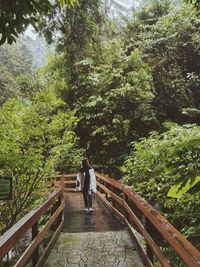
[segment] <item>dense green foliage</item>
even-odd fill
[[[165,125],[170,127],[171,129],[161,134],[156,133],[152,133],[150,137],[142,140],[133,144],[134,149],[127,159],[123,167],[124,177],[123,182],[130,185],[149,202],[155,206],[159,205],[160,209],[169,220],[192,242],[200,248],[199,237],[200,230],[199,225],[200,216],[199,218],[200,190],[200,126],[192,125],[177,126],[169,123]]]
[[[31,73],[31,65],[29,60],[22,53],[17,45],[10,46],[6,45],[0,47],[0,105],[6,101],[9,97],[19,97],[20,93],[17,89],[17,84],[16,77],[19,75],[30,75]]]
[[[7,41],[10,45],[14,42],[20,33],[24,32],[28,25],[32,24],[35,28],[41,17],[47,15],[52,10],[53,6],[52,1],[46,0],[25,0],[27,1],[22,0],[18,0],[14,1],[10,0],[0,0],[0,46]],[[65,5],[73,6],[76,2],[76,0],[57,0],[58,4]]]
[[[7,98],[14,97],[22,100],[29,99],[37,91],[41,90],[41,85],[38,84],[37,76],[35,72],[35,68],[39,66],[44,65],[47,61],[47,53],[53,50],[51,46],[48,52],[44,38],[38,36],[34,39],[26,36],[19,38],[17,43],[11,46],[6,44],[0,47],[0,105],[6,102]]]
[[[113,43],[105,46],[103,55],[104,61],[97,65],[93,61],[89,59],[79,62],[79,68],[80,78],[76,91],[80,92],[75,96],[80,99],[76,104],[77,116],[81,117],[77,131],[81,138],[81,145],[87,144],[88,148],[88,153],[94,157],[98,163],[106,168],[112,167],[113,168],[119,164],[122,158],[129,147],[131,141],[140,136],[147,134],[154,122],[154,112],[152,109],[151,104],[154,97],[154,91],[152,79],[151,70],[149,66],[143,62],[140,52],[137,49],[127,56],[120,44]]]
[[[200,218],[198,213],[200,201],[199,189],[200,179],[200,114],[200,38],[199,1],[159,0],[141,1],[141,7],[135,8],[133,16],[122,23],[122,17],[117,21],[115,13],[114,19],[108,12],[109,6],[124,10],[115,0],[103,1],[98,0],[90,1],[80,0],[73,6],[64,4],[65,1],[55,1],[47,7],[44,2],[45,12],[38,10],[32,16],[37,19],[37,26],[43,33],[49,43],[53,42],[56,47],[55,53],[50,57],[47,65],[36,70],[33,77],[28,76],[23,70],[12,76],[12,81],[16,86],[15,94],[8,93],[4,101],[10,96],[16,96],[20,101],[10,100],[1,108],[1,119],[6,118],[2,123],[0,134],[2,138],[2,174],[13,172],[16,181],[20,170],[20,182],[26,184],[29,173],[22,163],[24,155],[28,155],[26,159],[30,168],[30,181],[34,180],[38,169],[38,178],[43,177],[55,171],[68,171],[68,164],[77,166],[80,154],[75,145],[77,138],[81,148],[85,151],[97,169],[119,178],[124,175],[123,181],[131,186],[152,204],[160,208],[164,215],[197,246],[200,246],[198,238],[200,231],[198,223]],[[21,50],[26,58],[30,58],[30,51],[39,52],[31,40],[29,50],[21,41]],[[0,79],[2,95],[10,90],[9,81],[4,74]],[[3,70],[10,64],[8,56],[4,64],[0,65]],[[39,197],[36,189],[29,199]],[[45,179],[36,179],[39,185]],[[3,78],[9,84],[5,85],[1,82]],[[12,128],[7,137],[5,132]],[[23,66],[15,55],[16,61]],[[11,154],[11,146],[15,148]],[[40,20],[36,17],[40,13]]]
[[[199,93],[200,79],[200,73],[199,12],[190,5],[174,6],[167,1],[152,1],[151,6],[145,6],[134,15],[134,19],[124,26],[123,31],[119,33],[119,28],[104,28],[101,39],[95,38],[98,46],[88,38],[86,46],[82,46],[83,50],[77,52],[75,56],[70,47],[80,49],[75,40],[69,38],[68,34],[62,36],[70,45],[65,52],[51,59],[51,64],[43,69],[43,80],[65,100],[80,119],[76,131],[80,139],[80,146],[86,149],[88,155],[97,164],[97,168],[102,169],[107,173],[114,174],[120,176],[119,166],[123,166],[123,161],[127,158],[126,162],[122,170],[129,174],[123,179],[154,205],[159,206],[164,215],[197,246],[199,233],[199,216],[197,211],[199,207],[199,178],[200,174],[199,157],[199,127],[194,125],[186,126],[176,126],[167,132],[161,133],[164,129],[163,124],[167,119],[180,124],[199,122],[200,97]],[[133,141],[139,140],[142,136],[144,140],[134,144],[134,152],[130,154],[130,150]],[[149,138],[145,139],[149,132],[158,131]],[[94,30],[97,38],[98,31]],[[116,25],[112,23],[108,26]]]
[[[77,122],[72,112],[67,112],[64,102],[59,99],[52,93],[38,93],[33,98],[32,103],[25,105],[16,100],[12,99],[2,106],[0,114],[0,161],[1,163],[0,176],[13,176],[13,198],[5,204],[5,201],[0,203],[1,219],[0,231],[7,229],[11,226],[29,209],[39,203],[41,197],[43,197],[45,192],[44,188],[45,180],[44,178],[51,175],[55,175],[56,171],[63,171],[63,165],[66,171],[71,171],[74,165],[75,167],[79,156],[78,151],[74,152],[76,142],[76,138],[74,134],[74,128]]]
[[[200,104],[199,97],[200,66],[199,25],[198,12],[190,5],[181,7],[177,6],[171,6],[168,1],[152,1],[152,5],[144,7],[135,14],[134,19],[123,28],[123,32],[115,31],[115,27],[103,30],[101,40],[98,36],[99,31],[96,25],[93,30],[93,35],[89,31],[87,40],[84,36],[83,41],[77,45],[77,39],[70,38],[72,33],[67,31],[73,21],[67,21],[59,42],[59,47],[63,47],[64,42],[69,42],[65,52],[52,60],[56,63],[45,69],[46,76],[50,85],[54,84],[58,94],[64,99],[80,119],[77,129],[77,133],[80,138],[80,145],[87,150],[88,155],[107,172],[119,174],[119,168],[130,149],[131,142],[145,136],[151,131],[157,129],[162,129],[162,123],[166,120],[171,120],[179,123],[188,122],[197,122],[194,117],[188,116],[188,112],[183,111],[194,109],[198,110]],[[89,17],[88,20],[76,20],[75,37],[77,29],[80,36],[84,30],[83,25],[94,24],[94,20]],[[89,6],[94,9],[94,4],[89,4],[80,12],[78,7],[75,12],[75,18],[83,17],[83,14],[88,14]],[[95,36],[95,40],[91,40],[91,36]],[[96,5],[97,11],[100,12],[98,5]]]

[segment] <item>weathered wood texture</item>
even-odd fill
[[[92,232],[107,231],[111,231],[122,230],[125,226],[123,225],[111,214],[108,211],[102,204],[99,200],[97,196],[93,195],[93,206],[94,212],[90,213],[84,211],[84,205],[82,193],[78,192],[70,192],[68,193],[64,193],[65,208],[64,213],[64,226],[63,231],[71,233],[84,232]]]
[[[187,267],[200,267],[200,252],[191,244],[153,207],[132,190],[128,187],[113,179],[97,173],[97,184],[98,192],[94,197],[93,203],[94,213],[85,213],[82,194],[74,191],[76,175],[74,174],[57,176],[54,181],[50,177],[50,186],[55,189],[56,186],[61,186],[62,190],[52,195],[51,198],[38,209],[28,214],[4,235],[0,239],[0,261],[15,244],[19,238],[30,228],[35,228],[39,218],[54,204],[57,198],[59,198],[59,206],[61,199],[62,191],[66,192],[64,196],[65,203],[64,220],[65,218],[63,232],[70,233],[116,231],[123,230],[126,224],[132,236],[136,243],[145,263],[148,267],[153,266],[155,256],[162,267],[167,267],[171,266],[169,261],[165,257],[159,247],[166,241],[172,249],[180,258]],[[60,206],[60,210],[54,214],[50,221],[39,235],[36,228],[32,230],[34,237],[31,247],[27,250],[27,254],[23,255],[24,259],[20,259],[22,263],[16,266],[21,266],[37,253],[33,251],[37,248],[43,237],[46,231],[50,226],[56,217],[59,221],[59,226],[57,229],[61,230],[63,222],[61,216],[62,207]],[[146,253],[138,241],[132,230],[132,226],[143,236],[146,242]],[[34,259],[32,263],[42,266],[44,259],[40,258],[40,261]],[[124,224],[123,226],[116,218],[111,215],[113,212]],[[100,203],[99,199],[107,206],[111,213]],[[51,243],[46,250],[49,252],[53,242],[49,242]],[[58,208],[58,204],[53,210],[53,214]],[[55,235],[58,236],[57,230]],[[53,240],[57,239],[54,236]]]
[[[56,192],[52,193],[47,201],[42,205],[36,209],[32,211],[25,216],[2,236],[0,238],[0,260],[2,260],[5,255],[13,248],[18,241],[27,231],[27,230],[32,229],[32,235],[33,240],[29,246],[21,257],[15,265],[17,267],[21,267],[26,265],[29,260],[33,257],[33,261],[32,262],[34,267],[36,265],[39,259],[39,253],[35,253],[39,247],[40,244],[43,240],[47,232],[57,219],[60,225],[64,224],[60,220],[60,216],[62,216],[63,210],[63,204],[61,204],[62,201],[63,191],[64,190],[60,189]],[[39,219],[47,212],[52,208],[53,207],[54,212],[51,217],[47,223],[40,232],[37,226]]]
[[[116,214],[127,226],[132,225],[142,235],[146,241],[146,249],[147,251],[143,256],[147,254],[146,263],[150,260],[153,262],[155,256],[162,267],[166,267],[171,266],[169,262],[164,256],[159,247],[162,243],[167,241],[172,250],[177,254],[186,266],[193,267],[200,267],[200,252],[190,243],[176,229],[153,207],[132,190],[132,189],[116,180],[100,174],[96,172],[97,180],[97,185],[99,193],[99,197],[106,203],[110,210]],[[56,180],[60,179],[65,191],[74,191],[76,174],[72,175],[64,175]],[[66,181],[70,179],[73,182],[70,186]],[[138,249],[142,251],[142,246]],[[70,214],[74,217],[75,217],[75,214]]]
[[[105,201],[109,203],[114,201],[115,203],[112,209],[115,213],[122,213],[124,218],[123,220],[126,224],[131,223],[144,237],[146,241],[147,247],[147,253],[149,258],[154,259],[153,255],[155,255],[161,266],[165,267],[170,266],[170,264],[161,251],[156,243],[156,238],[157,236],[161,239],[168,242],[169,246],[173,249],[184,263],[189,267],[200,267],[200,252],[190,243],[175,228],[153,207],[130,188],[126,186],[111,178],[106,177],[100,174],[96,174],[97,176],[97,183],[101,196],[105,195]],[[143,224],[144,219],[147,223]]]
[[[143,266],[154,267],[151,265],[144,265],[139,255],[135,245],[128,232],[127,227],[114,217],[105,206],[99,198],[97,193],[93,195],[93,207],[94,211],[90,213],[84,211],[84,203],[82,193],[78,192],[69,192],[64,194],[65,206],[64,214],[65,220],[63,231],[59,237],[43,267],[57,267],[80,266],[103,267],[101,266],[109,267],[113,266],[114,267],[145,267]]]

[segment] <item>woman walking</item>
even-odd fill
[[[92,206],[92,194],[96,192],[96,177],[94,171],[94,170],[90,164],[88,159],[86,157],[82,162],[82,166],[77,174],[76,187],[78,190],[82,191],[85,207],[84,211],[85,210],[87,212],[91,212],[93,211]]]

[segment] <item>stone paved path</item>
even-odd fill
[[[113,231],[100,232],[74,233],[61,233],[44,267],[101,267],[144,267],[135,249],[135,247],[127,231],[125,230],[113,232]]]
[[[64,226],[63,231],[58,238],[44,266],[45,267],[144,267],[135,249],[135,246],[130,237],[128,232],[123,224],[122,224],[106,209],[100,201],[97,196],[94,196],[93,203],[94,212],[92,214],[84,212],[83,198],[81,193],[66,193],[64,196],[65,203],[64,220]]]

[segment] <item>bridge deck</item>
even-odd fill
[[[84,209],[83,201],[81,193],[66,193],[64,197],[66,205],[65,206],[64,221],[65,221],[63,230],[49,256],[47,261],[43,267],[68,267],[66,266],[75,267],[81,266],[88,267],[113,267],[117,266],[122,267],[144,267],[139,257],[134,244],[125,228],[115,217],[110,214],[97,197],[94,197],[93,205],[94,211],[93,213],[85,213],[83,209]]]
[[[115,231],[124,229],[124,226],[113,216],[107,210],[100,201],[97,196],[93,195],[93,207],[94,211],[92,213],[84,212],[84,207],[82,193],[75,193],[65,193],[64,197],[65,203],[64,222],[64,227],[63,231],[72,233],[81,232],[88,232],[111,231]]]

